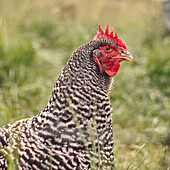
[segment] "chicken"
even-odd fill
[[[113,28],[109,34],[109,24],[104,32],[99,24],[99,32],[97,32],[92,41],[79,47],[72,55],[58,79],[54,87],[51,98],[45,108],[36,116],[11,123],[0,128],[0,169],[7,169],[8,165],[8,155],[10,154],[13,162],[17,165],[19,169],[58,169],[65,170],[98,169],[114,169],[113,135],[112,120],[112,109],[109,98],[109,92],[112,86],[113,78],[118,73],[121,61],[132,61],[132,56],[127,50],[126,45],[121,38],[118,38],[117,32],[113,33]]]

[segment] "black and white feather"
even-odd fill
[[[101,73],[93,59],[93,52],[95,52],[98,47],[114,43],[113,41],[106,39],[102,39],[98,40],[94,40],[80,47],[74,52],[57,81],[52,93],[52,96],[44,109],[37,115],[31,118],[21,120],[7,125],[0,128],[0,169],[5,170],[8,166],[7,155],[11,154],[13,160],[17,165],[19,169],[27,170],[32,169],[53,169],[70,170],[93,169],[92,162],[102,169],[114,169],[113,140],[112,117],[112,110],[109,98],[109,92],[112,82],[112,78],[106,75],[106,73]],[[74,113],[78,122],[79,126],[78,128],[75,120]],[[82,135],[85,140],[82,139]],[[96,153],[94,150],[95,147]]]

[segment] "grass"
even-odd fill
[[[132,63],[123,62],[119,72],[115,78],[115,85],[111,92],[111,100],[113,108],[113,118],[115,145],[115,161],[116,169],[166,169],[170,168],[170,157],[168,136],[170,124],[170,89],[169,85],[170,65],[170,37],[164,35],[164,25],[161,12],[161,3],[153,1],[136,1],[132,0],[122,1],[92,1],[88,0],[84,1],[80,0],[66,1],[57,0],[45,1],[46,0],[38,1],[1,0],[0,3],[0,118],[0,126],[19,119],[35,115],[41,111],[48,101],[56,80],[69,57],[77,47],[91,40],[98,28],[98,24],[101,24],[103,28],[109,23],[121,36],[127,45],[134,58]]]

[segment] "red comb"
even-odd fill
[[[114,36],[113,37],[114,32],[113,31],[113,27],[112,29],[109,34],[109,25],[107,25],[105,32],[103,30],[99,24],[99,31],[100,32],[96,31],[96,35],[94,36],[93,40],[100,39],[110,39],[114,41],[116,41],[116,43],[117,43],[119,47],[124,47],[122,48],[127,49],[126,46],[126,45],[121,38],[118,38],[118,35],[116,31]]]

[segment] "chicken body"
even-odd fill
[[[99,39],[83,45],[75,51],[66,65],[63,71],[59,77],[53,90],[52,96],[47,105],[38,115],[31,118],[25,119],[12,123],[0,128],[0,169],[7,169],[8,165],[7,156],[11,152],[13,156],[12,158],[19,168],[24,170],[31,169],[54,169],[69,170],[93,169],[97,167],[101,169],[114,169],[113,140],[112,115],[112,110],[109,98],[109,90],[111,86],[113,77],[108,76],[105,72],[101,72],[97,64],[94,60],[93,55],[98,48],[109,44],[115,45],[115,42],[109,39]]]

